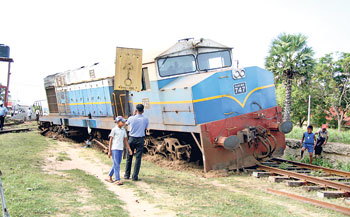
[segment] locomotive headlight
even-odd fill
[[[233,78],[236,79],[240,78],[240,73],[238,69],[236,70],[231,74],[233,74]]]
[[[236,79],[240,79],[245,77],[245,70],[243,69],[237,69],[233,71],[232,74],[233,78]]]
[[[244,78],[245,76],[245,70],[244,69],[240,69],[239,72],[241,78]]]

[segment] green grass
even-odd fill
[[[56,160],[59,161],[71,160],[71,158],[69,158],[68,154],[65,152],[59,152],[57,155]]]
[[[97,178],[80,170],[61,171],[58,175],[43,173],[42,168],[44,155],[50,146],[58,144],[51,140],[48,145],[47,139],[34,132],[29,133],[9,134],[0,135],[0,168],[4,171],[3,182],[5,189],[5,194],[11,216],[55,216],[59,215],[72,216],[128,216],[128,213],[121,208],[123,204],[115,195],[106,189],[104,184]],[[343,216],[338,213],[266,193],[265,189],[276,185],[263,180],[256,179],[246,175],[232,175],[228,177],[216,178],[203,178],[201,172],[178,171],[162,167],[144,160],[142,164],[140,177],[144,180],[140,183],[126,181],[122,188],[129,188],[139,193],[137,199],[147,200],[163,210],[171,210],[178,216],[304,216],[302,212],[298,212],[299,208],[305,210],[310,214],[328,216]],[[102,162],[111,166],[112,162],[104,154],[92,149],[83,149],[89,158],[92,151]],[[65,156],[64,151],[54,157]],[[222,186],[213,184],[213,182],[226,185]],[[123,159],[121,169],[126,165]]]
[[[333,163],[329,160],[324,158],[313,158],[313,163],[311,164],[315,165],[328,168],[336,169],[344,171],[350,172],[350,163],[346,162],[347,163],[339,161],[335,163]],[[293,155],[288,155],[284,158],[286,158],[286,160],[295,161],[300,161],[300,162],[309,164],[310,162],[309,156],[306,153],[303,158],[304,159],[299,160],[298,158],[291,156]]]
[[[174,211],[179,216],[302,216],[299,212],[299,215],[292,210],[296,207],[308,210],[315,215],[325,213],[329,216],[344,216],[335,212],[318,208],[311,205],[304,204],[287,198],[280,197],[266,193],[263,185],[264,181],[268,185],[274,185],[266,181],[259,180],[247,175],[232,175],[228,177],[216,178],[202,178],[200,174],[193,173],[189,171],[177,171],[156,165],[154,163],[143,160],[139,178],[157,193],[153,194],[149,192],[143,186],[133,182],[126,181],[123,187],[132,188],[137,192],[140,197],[152,203],[158,204],[158,207]],[[94,153],[106,164],[112,165],[110,160],[103,154],[96,152]],[[212,182],[222,183],[233,188],[230,190],[225,187],[213,185]],[[123,159],[121,167],[123,169],[125,165]]]
[[[329,142],[335,142],[339,143],[350,144],[350,130],[339,131],[335,129],[328,129],[329,133]],[[306,132],[306,127],[302,128],[295,126],[294,125],[293,131],[286,135],[287,138],[295,139],[299,139],[301,140],[303,133]],[[316,133],[317,132],[319,128],[314,127],[314,131],[312,132]]]
[[[11,216],[52,216],[62,214],[69,216],[128,216],[128,213],[121,208],[123,204],[116,196],[105,188],[104,184],[95,177],[87,174],[79,170],[61,171],[62,175],[48,174],[42,171],[44,155],[49,146],[47,139],[36,132],[29,132],[27,133],[12,133],[0,135],[0,168],[3,173],[2,180],[5,191],[6,200],[9,212]],[[85,191],[85,195],[81,194]]]
[[[278,166],[278,168],[282,169],[286,169],[291,166],[293,165],[288,163],[282,162],[284,163],[280,163]]]

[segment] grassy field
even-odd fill
[[[179,216],[270,216],[304,216],[311,212],[315,216],[342,216],[344,215],[331,211],[322,209],[285,198],[265,193],[267,188],[275,188],[283,190],[288,189],[295,194],[295,189],[288,188],[283,184],[279,184],[271,183],[266,180],[256,179],[247,174],[232,174],[228,177],[220,177],[204,178],[205,174],[198,171],[175,170],[162,167],[152,162],[143,160],[140,175],[143,181],[148,187],[142,184],[131,182],[125,182],[124,187],[136,189],[140,197],[156,204],[163,209],[168,209],[174,211]],[[112,165],[110,159],[107,159],[105,155],[95,151],[95,155],[101,159],[104,163]],[[121,168],[125,168],[125,162],[123,159]],[[299,194],[306,194],[300,190]],[[314,194],[315,199],[320,199]]]
[[[0,168],[3,172],[2,178],[9,211],[12,216],[129,216],[128,212],[121,208],[123,203],[117,196],[108,190],[104,184],[94,176],[87,174],[81,170],[58,171],[60,174],[47,174],[41,169],[44,162],[44,152],[60,143],[53,140],[49,140],[35,132],[0,135]],[[307,215],[322,216],[344,216],[338,213],[266,193],[266,188],[273,188],[283,190],[289,189],[282,184],[270,183],[266,180],[256,179],[246,174],[232,174],[228,177],[220,177],[204,178],[205,174],[197,169],[184,170],[180,168],[176,170],[161,166],[149,161],[143,160],[140,177],[144,181],[138,182],[125,181],[122,187],[134,190],[139,195],[135,199],[147,200],[157,207],[174,212],[178,216],[303,216]],[[95,149],[79,149],[83,153],[80,157],[91,158],[91,166],[95,166],[93,161],[98,160],[110,166],[112,161]],[[68,161],[73,160],[64,152],[59,152],[55,157],[55,161]],[[123,160],[122,169],[126,165]],[[297,194],[306,194],[304,191]]]
[[[347,163],[339,161],[335,163],[334,163],[327,159],[323,158],[314,158],[312,164],[315,165],[319,166],[324,167],[341,170],[344,171],[350,172],[350,163]],[[308,155],[304,155],[303,159],[300,160],[300,159],[290,155],[285,156],[285,157],[287,160],[296,161],[309,164],[310,162]],[[283,167],[283,164],[282,165]]]
[[[2,180],[5,190],[5,195],[8,208],[11,216],[53,216],[57,215],[78,216],[128,216],[128,213],[121,208],[122,203],[112,192],[108,191],[100,181],[95,177],[87,174],[80,170],[71,170],[62,172],[62,175],[48,174],[44,173],[41,168],[43,164],[43,154],[49,146],[47,139],[36,132],[30,132],[26,133],[13,133],[0,135],[0,168],[3,173]],[[60,153],[57,159],[58,161],[70,160],[64,153]],[[49,142],[54,144],[54,141]]]
[[[335,142],[339,143],[350,144],[350,132],[349,130],[343,131],[339,131],[335,129],[328,129],[329,133],[329,142]],[[298,139],[300,139],[301,140],[303,133],[306,132],[306,127],[302,128],[295,126],[294,125],[293,131],[286,135],[287,138]],[[318,128],[314,128],[314,133],[318,131]]]

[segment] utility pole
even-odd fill
[[[0,62],[7,62],[8,64],[7,81],[7,85],[5,86],[0,86],[0,88],[5,88],[5,89],[4,106],[7,107],[8,105],[8,96],[10,80],[11,70],[11,64],[13,61],[13,59],[12,58],[8,58],[0,57]]]
[[[311,95],[309,95],[308,108],[308,127],[310,125],[310,121],[311,111]]]
[[[2,184],[1,179],[1,177],[2,173],[0,169],[0,193],[2,204],[2,209],[3,217],[10,217],[10,216],[7,210],[6,206],[4,193]]]

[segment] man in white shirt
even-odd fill
[[[39,108],[38,110],[37,108],[35,112],[36,116],[36,121],[39,122],[40,112]]]
[[[326,124],[322,124],[322,126],[316,134],[317,135],[318,133],[318,136],[315,148],[315,156],[316,158],[320,156],[323,150],[323,146],[325,146],[327,144],[328,140],[328,133],[327,126]]]
[[[112,155],[113,162],[113,166],[109,174],[109,178],[105,180],[112,183],[114,182],[112,178],[113,174],[115,174],[116,182],[117,185],[121,185],[123,184],[120,180],[120,164],[122,159],[124,143],[125,143],[130,155],[132,155],[132,152],[130,148],[128,143],[126,131],[124,127],[126,121],[123,117],[119,116],[118,116],[115,121],[118,124],[112,130],[109,136],[110,137],[109,144],[108,157],[109,159]]]
[[[27,112],[27,120],[30,121],[31,121],[32,111],[30,107]]]

